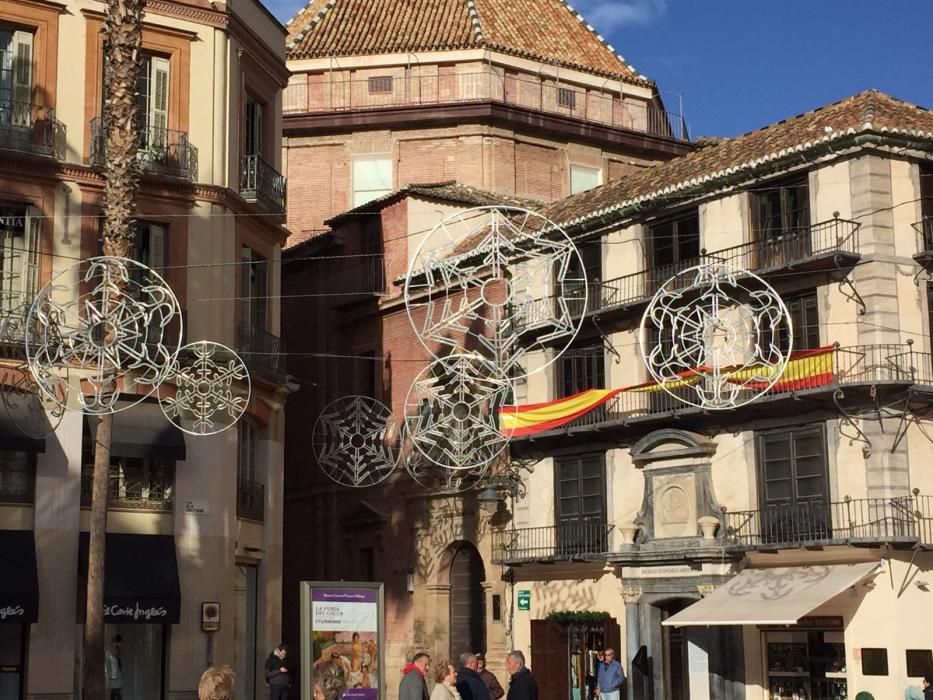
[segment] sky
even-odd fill
[[[735,136],[873,87],[924,107],[933,108],[933,0],[570,0],[570,4],[640,73],[656,81],[669,111],[678,112],[682,100],[692,136]],[[265,0],[278,19],[286,23],[303,4],[300,0]]]

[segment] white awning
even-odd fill
[[[794,625],[800,619],[871,573],[879,566],[878,562],[817,566],[746,569],[710,595],[664,621],[662,625],[679,627],[686,626],[748,625],[766,624],[773,625]]]

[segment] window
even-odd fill
[[[175,464],[172,460],[148,458],[122,457],[114,456],[111,460],[108,478],[107,499],[109,508],[140,510],[160,512],[171,512],[173,508],[173,496],[175,472]],[[90,507],[93,475],[93,452],[89,451],[89,444],[85,441],[84,466],[82,472],[82,507]]]
[[[793,351],[812,349],[820,347],[820,335],[818,305],[815,290],[802,295],[786,299],[785,300],[793,326]],[[780,332],[780,346],[785,348],[787,339],[787,325],[782,325]]]
[[[161,224],[142,222],[137,222],[133,246],[133,259],[145,265],[159,274],[165,276],[165,264],[167,253],[167,227]]]
[[[567,299],[569,311],[574,315],[582,314],[585,310],[600,309],[604,300],[601,299],[602,257],[602,247],[601,240],[597,240],[580,245],[580,257],[573,256],[570,261],[566,275],[563,290],[555,290],[558,295],[562,292]],[[585,290],[588,290],[588,296],[587,309],[584,309],[583,298]],[[586,287],[582,284],[585,276]],[[582,260],[582,270],[579,264]]]
[[[557,514],[557,548],[562,555],[589,554],[606,552],[607,547],[605,458],[603,452],[576,457],[555,459],[555,475]]]
[[[35,470],[35,456],[31,453],[19,451],[1,450],[0,455],[0,503],[31,504],[34,500]]]
[[[758,454],[761,516],[760,523],[762,541],[768,543],[782,543],[795,544],[829,539],[831,535],[832,517],[828,503],[828,484],[825,432],[823,424],[758,434]]]
[[[889,675],[887,652],[887,648],[861,648],[862,672],[864,676],[885,676]]]
[[[267,282],[267,260],[245,245],[241,250],[241,326],[252,330],[267,331],[267,324],[268,289]]]
[[[393,189],[393,164],[392,157],[387,155],[378,156],[361,156],[353,159],[352,168],[353,194],[352,207],[358,207],[368,202],[391,193]]]
[[[256,480],[255,437],[255,429],[249,422],[239,422],[238,427],[238,482],[243,483],[253,482]]]
[[[568,108],[572,110],[576,108],[576,91],[570,88],[559,88],[557,90],[557,96],[558,106]]]
[[[592,346],[570,349],[562,355],[558,363],[558,373],[556,387],[557,398],[569,396],[593,388],[605,388],[605,354],[602,344]]]
[[[264,513],[264,485],[258,481],[257,457],[258,453],[257,432],[254,426],[248,422],[241,420],[238,424],[237,488],[237,516],[257,521],[262,521]]]
[[[29,127],[32,123],[32,76],[33,34],[26,32],[0,27],[0,131],[14,127]]]
[[[263,156],[263,118],[264,104],[251,96],[247,96],[245,104],[243,142],[244,156]]]
[[[169,79],[169,59],[143,52],[140,64],[140,71],[137,83],[137,99],[140,140],[140,150],[143,156],[150,154],[153,160],[159,161],[164,160],[168,141]]]
[[[756,236],[758,241],[771,241],[809,229],[810,222],[808,185],[806,179],[782,185],[770,186],[755,194],[755,210]]]
[[[570,165],[570,194],[574,194],[594,188],[601,184],[601,169],[575,165]]]
[[[31,301],[37,292],[38,268],[38,242],[41,213],[37,208],[26,206],[9,206],[0,204],[0,296],[0,311],[9,313],[26,301]]]
[[[921,251],[929,251],[933,250],[933,166],[926,164],[921,164],[919,171],[920,177],[921,209],[922,222],[920,222],[921,240]]]
[[[653,223],[648,228],[649,263],[658,286],[678,271],[695,263],[700,251],[699,215],[696,210]]]
[[[368,87],[370,94],[380,94],[391,93],[393,90],[393,76],[377,76],[368,78]]]

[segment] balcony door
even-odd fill
[[[589,311],[598,310],[606,304],[611,304],[612,300],[602,298],[602,248],[601,239],[581,245],[579,249],[580,256],[571,258],[565,277],[562,289],[555,289],[555,294],[559,297],[562,293],[567,300],[569,312],[575,317]],[[590,297],[584,303],[584,296]]]
[[[151,54],[142,53],[140,69],[137,84],[137,101],[140,129],[139,157],[144,162],[163,164],[168,157],[169,72],[170,68],[169,59]]]
[[[557,459],[555,463],[555,475],[557,514],[557,533],[556,542],[559,556],[572,556],[605,552],[607,548],[606,533],[606,476],[604,452]]]
[[[648,255],[649,259],[648,286],[647,292],[652,296],[662,284],[682,270],[696,264],[700,253],[700,232],[698,211],[694,210],[678,216],[659,221],[648,227]]]
[[[28,32],[4,28],[0,28],[0,129],[8,130],[12,127],[30,127],[32,122],[32,69],[33,35]]]
[[[7,314],[15,311],[25,302],[31,302],[37,291],[38,269],[38,241],[41,218],[41,211],[33,207],[25,206],[5,206],[0,203],[0,310]]]
[[[754,263],[758,269],[777,269],[790,262],[808,257],[811,251],[810,232],[809,187],[805,179],[763,188],[754,195],[754,216],[757,259]]]
[[[758,458],[760,478],[761,524],[763,540],[773,542],[801,542],[824,539],[830,536],[831,516],[828,504],[828,474],[825,427],[821,424],[785,430],[767,432],[758,434]]]

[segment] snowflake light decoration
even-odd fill
[[[433,362],[423,369],[415,379],[409,391],[406,403],[406,430],[413,446],[425,458],[434,464],[449,470],[477,470],[491,462],[506,448],[509,440],[499,431],[499,409],[510,400],[512,389],[510,381],[494,364],[477,355],[455,354]]]
[[[175,371],[170,379],[174,380],[175,390],[173,394],[168,391],[160,399],[160,406],[167,419],[187,434],[203,436],[219,433],[235,425],[247,409],[251,395],[251,384],[249,372],[244,362],[234,351],[223,345],[209,341],[199,341],[186,345],[180,349]]]
[[[582,324],[588,291],[583,261],[575,244],[560,227],[537,213],[517,207],[477,207],[448,216],[423,238],[410,264],[404,288],[404,297],[410,322],[424,347],[437,359],[464,346],[475,350],[515,379],[545,368],[570,345]],[[549,361],[529,369],[520,362],[528,353],[547,348],[556,348]]]
[[[179,303],[167,283],[154,271],[136,261],[117,257],[96,257],[81,262],[59,274],[41,289],[31,307],[26,322],[25,346],[30,371],[44,397],[66,408],[91,415],[113,413],[138,403],[153,393],[173,370],[182,335],[182,318]]]
[[[362,396],[347,396],[336,400],[325,407],[315,422],[313,433],[313,447],[319,466],[328,477],[339,484],[351,487],[366,487],[378,484],[388,478],[396,468],[399,458],[397,440],[392,440],[389,408],[376,399]]]
[[[665,282],[652,299],[642,318],[641,327],[642,356],[652,377],[664,391],[684,403],[708,410],[726,410],[746,404],[768,392],[780,378],[789,360],[793,343],[793,330],[789,313],[779,294],[761,278],[743,269],[720,263],[709,263],[684,270]]]
[[[430,493],[436,495],[452,495],[464,492],[478,486],[486,475],[490,467],[488,463],[470,470],[452,470],[442,467],[426,458],[417,450],[412,449],[409,453],[405,462],[406,471],[416,483]]]

